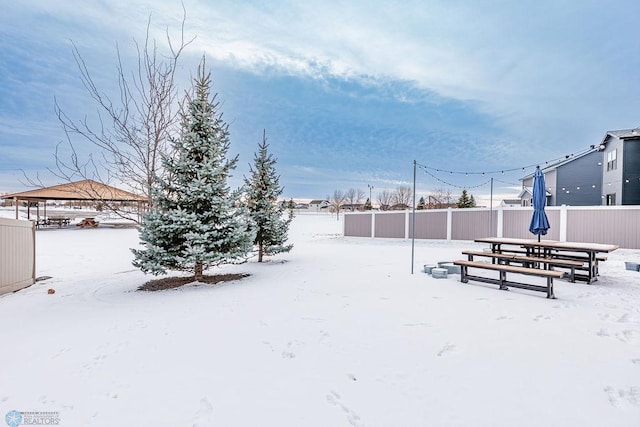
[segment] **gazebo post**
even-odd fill
[[[27,220],[30,220],[30,201],[31,200],[27,199]]]

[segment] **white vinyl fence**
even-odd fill
[[[0,295],[20,289],[35,283],[35,224],[31,221],[19,220],[0,218]]]
[[[415,239],[473,240],[481,237],[536,238],[528,230],[533,211],[531,207],[500,208],[491,210],[484,208],[428,210],[416,211],[415,226]],[[640,249],[640,206],[563,206],[559,207],[547,207],[546,211],[551,227],[544,239],[562,241],[615,244],[623,248]],[[413,211],[402,211],[386,212],[371,211],[344,214],[344,235],[354,237],[397,238],[413,238]]]

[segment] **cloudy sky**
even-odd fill
[[[638,0],[594,0],[478,1],[466,0],[404,1],[293,1],[185,0],[187,37],[196,37],[181,60],[178,81],[181,91],[187,90],[201,56],[205,53],[225,119],[230,123],[232,152],[241,158],[234,179],[238,181],[246,172],[265,128],[272,153],[279,158],[278,168],[287,198],[322,198],[338,189],[359,188],[366,192],[373,185],[373,199],[378,191],[412,183],[414,160],[425,166],[460,174],[438,173],[431,175],[418,168],[417,180],[418,196],[442,187],[457,195],[466,186],[481,202],[489,193],[488,178],[494,176],[494,200],[517,195],[518,179],[533,169],[493,175],[487,172],[516,169],[578,152],[601,141],[606,131],[640,127],[640,45],[637,32]],[[46,1],[24,0],[4,4],[0,24],[0,192],[24,190],[22,171],[41,178],[48,185],[60,182],[46,171],[55,167],[54,151],[65,137],[54,111],[54,96],[70,118],[95,117],[96,109],[83,88],[72,54],[72,42],[76,44],[98,86],[107,94],[117,95],[116,44],[127,67],[136,59],[134,40],[143,41],[148,17],[160,49],[166,51],[165,30],[177,37],[183,9],[179,1],[157,0]],[[88,156],[90,149],[78,139],[79,155]]]

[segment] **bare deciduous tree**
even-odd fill
[[[388,190],[386,189],[378,193],[377,198],[381,210],[385,211],[389,209],[392,201],[392,193]]]
[[[349,207],[352,212],[355,211],[357,205],[361,203],[365,195],[364,191],[357,189],[351,188],[346,191],[345,196],[345,202]]]
[[[119,48],[116,46],[118,62],[117,67],[117,76],[119,87],[119,95],[116,100],[97,87],[86,63],[77,46],[73,44],[73,56],[80,74],[80,80],[97,107],[97,118],[92,122],[86,117],[79,119],[70,118],[55,99],[55,111],[65,133],[70,156],[63,154],[59,143],[55,153],[56,169],[50,172],[68,182],[80,179],[90,179],[106,184],[113,182],[129,186],[131,190],[144,196],[151,203],[151,187],[156,175],[161,173],[161,158],[169,149],[169,140],[177,128],[178,116],[177,88],[175,82],[175,75],[179,58],[183,51],[195,39],[185,40],[184,30],[186,11],[183,5],[183,16],[178,43],[173,42],[167,29],[166,36],[169,54],[159,53],[157,43],[150,35],[151,19],[147,22],[145,43],[141,46],[136,41],[137,65],[131,72],[125,70]],[[93,153],[86,159],[80,158],[74,136],[91,145]],[[113,205],[107,200],[99,201],[118,214],[118,207]]]
[[[392,204],[400,206],[411,206],[412,202],[412,198],[413,192],[411,188],[407,186],[399,186],[395,191],[392,196]]]
[[[339,213],[345,203],[346,199],[345,194],[340,190],[334,190],[333,195],[331,196],[327,196],[327,199],[331,208],[335,211],[337,216],[337,220],[339,220]]]

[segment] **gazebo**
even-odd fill
[[[85,180],[74,182],[17,193],[5,195],[3,198],[8,199],[13,199],[15,203],[16,220],[18,216],[19,201],[27,201],[27,218],[30,219],[30,202],[44,202],[44,215],[46,218],[46,201],[50,200],[73,201],[97,201],[120,202],[136,202],[138,205],[138,212],[148,202],[147,198],[135,194],[124,190],[91,180]],[[39,204],[37,207],[37,215],[39,218]]]

